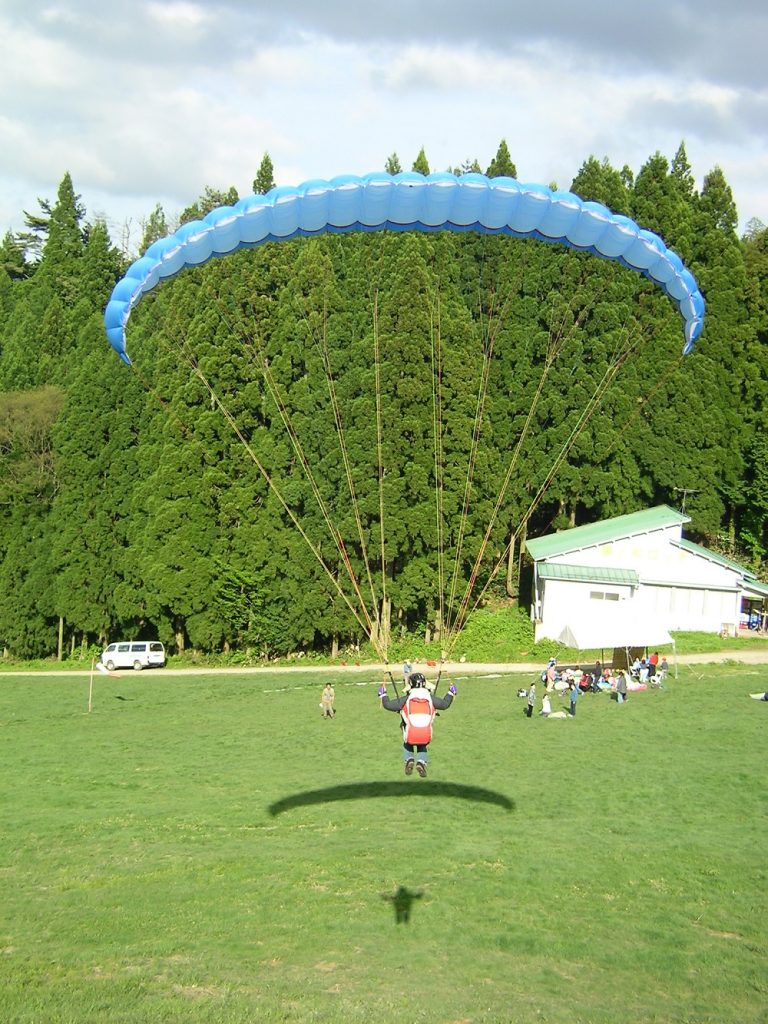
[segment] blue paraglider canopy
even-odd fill
[[[152,244],[116,285],[105,311],[105,326],[109,342],[125,363],[131,362],[126,350],[125,329],[131,310],[155,285],[186,268],[246,247],[331,232],[398,230],[478,232],[536,239],[585,251],[635,270],[657,284],[676,305],[684,322],[684,352],[689,352],[702,330],[705,304],[694,277],[674,251],[668,249],[660,237],[598,203],[585,201],[570,192],[553,191],[543,185],[522,183],[510,177],[489,178],[480,174],[437,173],[424,176],[413,171],[392,175],[381,172],[360,177],[348,175],[326,180],[310,180],[294,188],[277,187],[265,195],[249,195],[230,207],[216,208],[201,220],[184,224],[176,233]]]

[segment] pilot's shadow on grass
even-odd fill
[[[423,897],[423,893],[411,891],[407,887],[400,885],[397,889],[394,894],[381,894],[381,898],[392,903],[395,915],[395,922],[398,924],[409,924],[412,907],[415,901]]]
[[[433,799],[438,798],[452,798],[493,805],[508,811],[515,810],[514,802],[504,794],[478,786],[438,781],[416,782],[403,780],[341,784],[320,789],[304,791],[287,796],[269,805],[269,814],[274,816],[299,807],[350,800],[367,800],[385,797]]]

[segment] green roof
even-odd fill
[[[744,576],[752,578],[755,576],[751,572],[732,560],[686,539],[682,539],[673,543],[682,549],[706,558],[711,561],[737,572]]]
[[[543,579],[563,580],[585,582],[603,583],[619,585],[639,586],[639,575],[636,571],[629,569],[581,566],[542,562],[537,568],[538,576]]]
[[[690,517],[664,505],[578,527],[526,541],[526,548],[531,557],[536,561],[611,542],[690,522]]]
[[[711,551],[686,539],[673,542],[679,548],[701,556],[709,560],[739,573],[742,577],[741,586],[762,597],[768,597],[768,584],[761,582],[753,572],[734,561],[720,554]]]

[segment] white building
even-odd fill
[[[742,619],[742,600],[763,604],[768,597],[768,587],[743,567],[683,538],[681,529],[691,518],[666,506],[661,506],[527,541],[526,549],[534,563],[532,616],[536,640],[551,638],[579,648],[662,645],[671,631],[736,632]],[[601,635],[603,642],[592,642]]]

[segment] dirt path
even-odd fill
[[[309,674],[332,674],[336,677],[363,675],[385,675],[388,670],[399,680],[401,676],[400,667],[381,663],[368,663],[357,665],[311,665],[232,667],[193,667],[181,668],[167,667],[161,670],[147,670],[153,677],[158,673],[177,676],[214,675]],[[442,673],[449,676],[496,674],[531,674],[541,671],[542,663],[476,663],[448,661],[443,666]],[[741,651],[726,651],[680,656],[676,658],[677,665],[709,664],[730,662],[746,664],[768,664],[768,642],[764,648],[752,648]],[[39,676],[86,677],[91,674],[91,668],[79,670],[0,670],[0,678]],[[413,662],[413,668],[431,674],[437,666]],[[132,674],[132,669],[120,670],[123,675]],[[669,664],[674,665],[676,659],[672,658]]]

